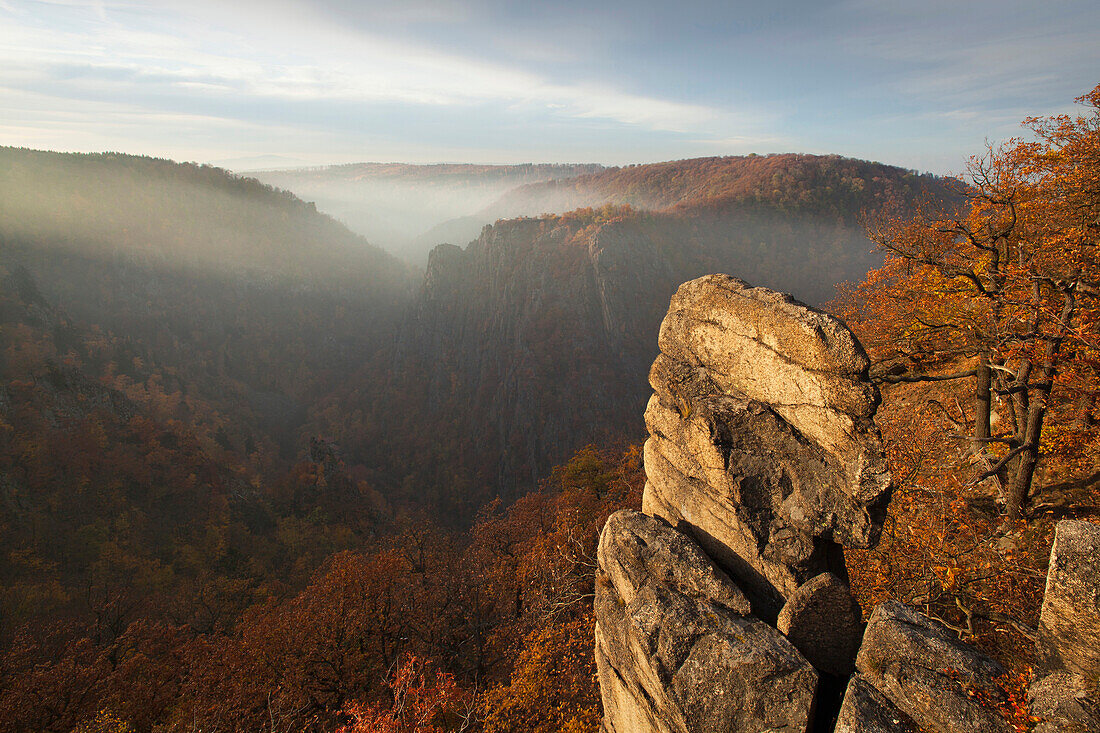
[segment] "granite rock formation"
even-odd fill
[[[1058,524],[1052,549],[1039,629],[1039,658],[1043,671],[1065,671],[1100,680],[1100,527],[1081,521],[1063,521]],[[1080,644],[1082,638],[1094,640],[1093,644]]]
[[[964,730],[974,733],[1009,733],[1012,729],[998,711],[981,701],[1003,697],[993,680],[1007,672],[998,663],[959,641],[955,633],[911,608],[896,602],[887,602],[877,607],[871,616],[856,661],[856,667],[862,675],[923,729],[945,733]]]
[[[649,374],[654,393],[648,405],[643,514],[627,510],[611,516],[600,538],[596,592],[596,658],[604,710],[603,733],[787,731],[1008,733],[1012,728],[997,706],[1005,699],[996,679],[1006,671],[940,623],[901,603],[889,602],[875,608],[865,629],[847,585],[841,547],[876,543],[891,487],[874,419],[879,395],[867,379],[867,357],[843,324],[788,297],[720,274],[682,284],[659,331],[661,352]],[[1100,621],[1100,528],[1081,522],[1064,522],[1058,527],[1040,633],[1041,675],[1030,691],[1041,732],[1099,730],[1097,698]]]
[[[1037,733],[1060,731],[1071,733],[1100,730],[1100,527],[1083,521],[1062,521],[1057,526],[1050,561],[1039,629],[1037,674],[1029,692],[1033,714],[1045,719],[1036,729]]]
[[[748,601],[722,571],[712,564],[689,537],[671,528],[666,522],[636,512],[624,511],[611,516],[601,535],[596,600],[596,656],[605,711],[604,733],[631,733],[643,731],[710,733],[745,730],[806,730],[813,704],[819,675],[786,638],[772,627],[749,614]]]
[[[779,612],[777,627],[817,669],[830,674],[847,676],[853,672],[855,658],[863,636],[863,627],[860,608],[853,598],[847,585],[831,573],[823,573],[799,587]]]
[[[858,673],[851,676],[844,698],[843,704],[836,723],[835,733],[917,733],[921,730],[905,713],[900,710],[881,692],[864,677]]]
[[[624,512],[611,516],[600,539],[597,593],[597,656],[607,731],[809,731],[821,709],[839,706],[839,692],[823,704],[821,691],[851,672],[862,633],[861,615],[847,588],[841,546],[868,546],[877,540],[890,485],[874,416],[879,396],[867,377],[867,357],[843,324],[784,295],[719,274],[682,284],[660,329],[660,353],[649,374],[654,393],[647,409],[645,514]]]
[[[647,481],[642,508],[692,535],[745,588],[758,615],[773,622],[782,606],[802,584],[827,571],[846,579],[841,545],[866,547],[877,540],[890,485],[878,431],[872,421],[879,395],[867,377],[868,358],[844,324],[785,295],[723,275],[712,275],[683,284],[673,297],[659,336],[660,353],[649,375],[654,392],[645,414],[650,435],[645,448]]]

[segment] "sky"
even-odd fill
[[[1100,3],[1095,0],[903,0],[579,0],[359,0],[0,0],[0,145],[87,152],[108,150],[203,162],[240,162],[262,155],[312,165],[362,161],[516,163],[521,162],[598,162],[617,165],[704,156],[778,152],[834,153],[943,174],[962,172],[968,156],[1023,131],[1019,123],[1027,116],[1074,112],[1074,99],[1100,82]]]

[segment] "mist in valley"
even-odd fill
[[[465,244],[477,237],[483,227],[503,215],[493,206],[505,194],[523,185],[571,178],[604,170],[599,164],[546,164],[492,165],[457,164],[413,165],[394,163],[363,163],[318,168],[254,171],[245,174],[272,186],[289,191],[301,199],[315,203],[319,210],[339,220],[377,246],[416,266],[423,267],[432,248],[440,243]],[[509,207],[510,216],[537,214],[544,211],[513,211]]]

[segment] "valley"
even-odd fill
[[[365,166],[270,175],[268,179],[322,194],[320,204],[222,169],[119,154],[77,155],[4,148],[0,150],[0,340],[5,380],[0,387],[0,545],[9,555],[0,587],[14,685],[0,690],[0,705],[20,729],[68,730],[82,720],[111,725],[80,700],[46,711],[29,700],[34,688],[60,699],[73,685],[104,701],[136,730],[181,730],[185,717],[248,727],[279,715],[304,730],[331,730],[331,720],[365,720],[375,713],[348,703],[365,689],[381,700],[393,674],[442,675],[426,694],[458,721],[464,681],[484,678],[492,686],[481,714],[486,732],[563,725],[561,717],[535,721],[517,674],[544,688],[553,676],[544,666],[563,656],[590,670],[592,552],[597,530],[612,511],[637,506],[643,485],[640,447],[659,326],[680,283],[724,271],[841,312],[864,330],[870,302],[855,296],[887,271],[864,226],[928,202],[957,211],[971,194],[959,182],[839,156],[779,155],[697,159],[619,168],[584,166]],[[340,196],[370,212],[386,209],[406,227],[387,252],[334,218]],[[599,718],[590,673],[555,680],[587,726]],[[874,561],[854,574],[857,595],[872,599],[886,583]],[[423,271],[407,261],[414,221],[432,226],[418,241],[431,248]],[[404,209],[367,186],[357,177],[395,177]],[[118,695],[146,682],[156,686],[138,707]],[[887,432],[909,423],[888,409]],[[330,616],[346,602],[360,609],[348,617]],[[402,655],[414,649],[443,667]],[[252,686],[223,691],[247,677]]]

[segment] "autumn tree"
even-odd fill
[[[854,290],[856,304],[843,314],[861,326],[860,331],[879,360],[876,377],[884,383],[974,379],[974,417],[969,436],[984,463],[976,480],[997,478],[1010,522],[1025,516],[1055,386],[1086,367],[1100,340],[1097,300],[1100,268],[1096,255],[1100,218],[1100,85],[1079,100],[1086,108],[1086,115],[1027,119],[1035,140],[1014,140],[971,160],[961,206],[956,210],[926,207],[916,213],[881,217],[868,225],[871,238],[889,254],[885,265]],[[1000,423],[994,425],[994,398]]]
[[[599,727],[601,716],[598,688],[595,683],[596,668],[593,652],[594,617],[590,610],[582,616],[562,623],[552,623],[532,631],[525,637],[509,683],[488,690],[482,702],[484,709],[484,730],[488,733],[504,733],[521,730],[533,733],[594,733]]]
[[[339,728],[336,733],[438,733],[467,730],[475,719],[472,698],[460,689],[451,674],[440,671],[430,662],[413,655],[405,655],[389,674],[386,683],[392,698],[387,705],[353,702],[346,705],[342,713],[351,721],[349,725]]]

